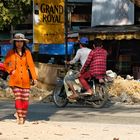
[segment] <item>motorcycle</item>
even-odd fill
[[[0,62],[0,88],[5,89],[7,88],[7,83],[8,75],[9,75],[4,66],[3,62]]]
[[[107,102],[108,100],[108,96],[107,89],[108,83],[109,83],[113,80],[109,80],[107,79],[112,79],[105,75],[104,82],[100,83],[99,80],[95,79],[94,78],[89,80],[88,82],[92,88],[94,93],[93,95],[89,95],[85,96],[85,95],[81,93],[85,92],[78,79],[75,79],[75,83],[73,84],[74,88],[79,96],[79,97],[74,100],[71,100],[68,98],[72,93],[71,89],[70,91],[69,89],[66,82],[66,77],[72,74],[77,75],[78,71],[70,69],[66,74],[64,77],[59,74],[58,75],[55,88],[54,87],[53,94],[53,100],[56,106],[59,107],[64,107],[69,103],[74,103],[72,102],[79,104],[86,105],[90,105],[92,107],[96,108],[100,108],[104,106]]]
[[[9,75],[4,66],[3,62],[0,62],[0,78],[4,80],[6,80],[8,76]]]

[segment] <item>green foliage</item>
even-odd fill
[[[1,30],[8,27],[9,25],[13,25],[13,26],[15,25],[23,22],[29,14],[32,14],[32,0],[0,0],[0,28]]]

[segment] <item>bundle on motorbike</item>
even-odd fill
[[[88,81],[90,85],[91,86],[93,91],[93,95],[88,95],[82,94],[85,92],[84,87],[82,87],[79,81],[77,76],[79,72],[80,71],[75,70],[72,68],[70,68],[67,72],[65,76],[64,77],[58,76],[57,80],[56,85],[53,91],[53,100],[56,106],[59,107],[64,107],[69,103],[73,103],[73,102],[78,104],[87,105],[91,105],[92,107],[99,108],[103,107],[107,102],[108,100],[108,95],[107,90],[108,82],[110,81],[106,80],[110,78],[106,78],[102,80],[104,81],[100,83],[99,80],[93,78]],[[74,100],[70,100],[68,97],[72,94],[72,92],[69,88],[66,81],[67,77],[68,77],[72,76],[70,75],[75,76],[75,79],[73,83],[73,86],[76,91],[79,97]]]

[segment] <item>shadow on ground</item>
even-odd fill
[[[30,102],[29,109],[27,119],[29,121],[50,121],[48,120],[57,121],[84,121],[89,122],[87,121],[96,122],[102,122],[100,123],[106,122],[110,122],[110,118],[111,120],[112,119],[111,123],[117,122],[118,117],[120,117],[120,123],[127,123],[127,121],[131,121],[131,123],[136,123],[138,122],[134,122],[134,118],[128,115],[130,114],[137,113],[137,114],[140,113],[140,105],[129,105],[129,106],[122,104],[116,104],[109,102],[108,102],[104,108],[96,109],[89,106],[86,106],[74,104],[69,104],[64,108],[58,108],[51,102],[45,102],[47,103],[41,102],[32,102],[31,104]],[[5,101],[0,101],[0,120],[10,119],[14,119],[13,113],[15,112],[14,105],[14,101],[12,100],[3,100]],[[120,113],[124,114],[121,116],[118,116],[115,114]],[[140,120],[140,116],[135,116],[137,117],[136,120]],[[125,113],[125,115],[128,114],[127,116],[123,116]]]

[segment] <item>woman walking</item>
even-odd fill
[[[33,81],[34,84],[37,84],[37,77],[34,64],[30,50],[28,49],[26,44],[30,41],[29,40],[25,38],[24,34],[18,33],[17,33],[11,41],[12,44],[13,42],[13,49],[11,49],[7,54],[4,63],[6,69],[10,76],[9,79],[9,85],[12,89],[15,96],[15,104],[16,112],[14,115],[17,119],[18,124],[24,124],[26,117],[28,109],[29,101],[30,83],[29,71],[30,71]]]

